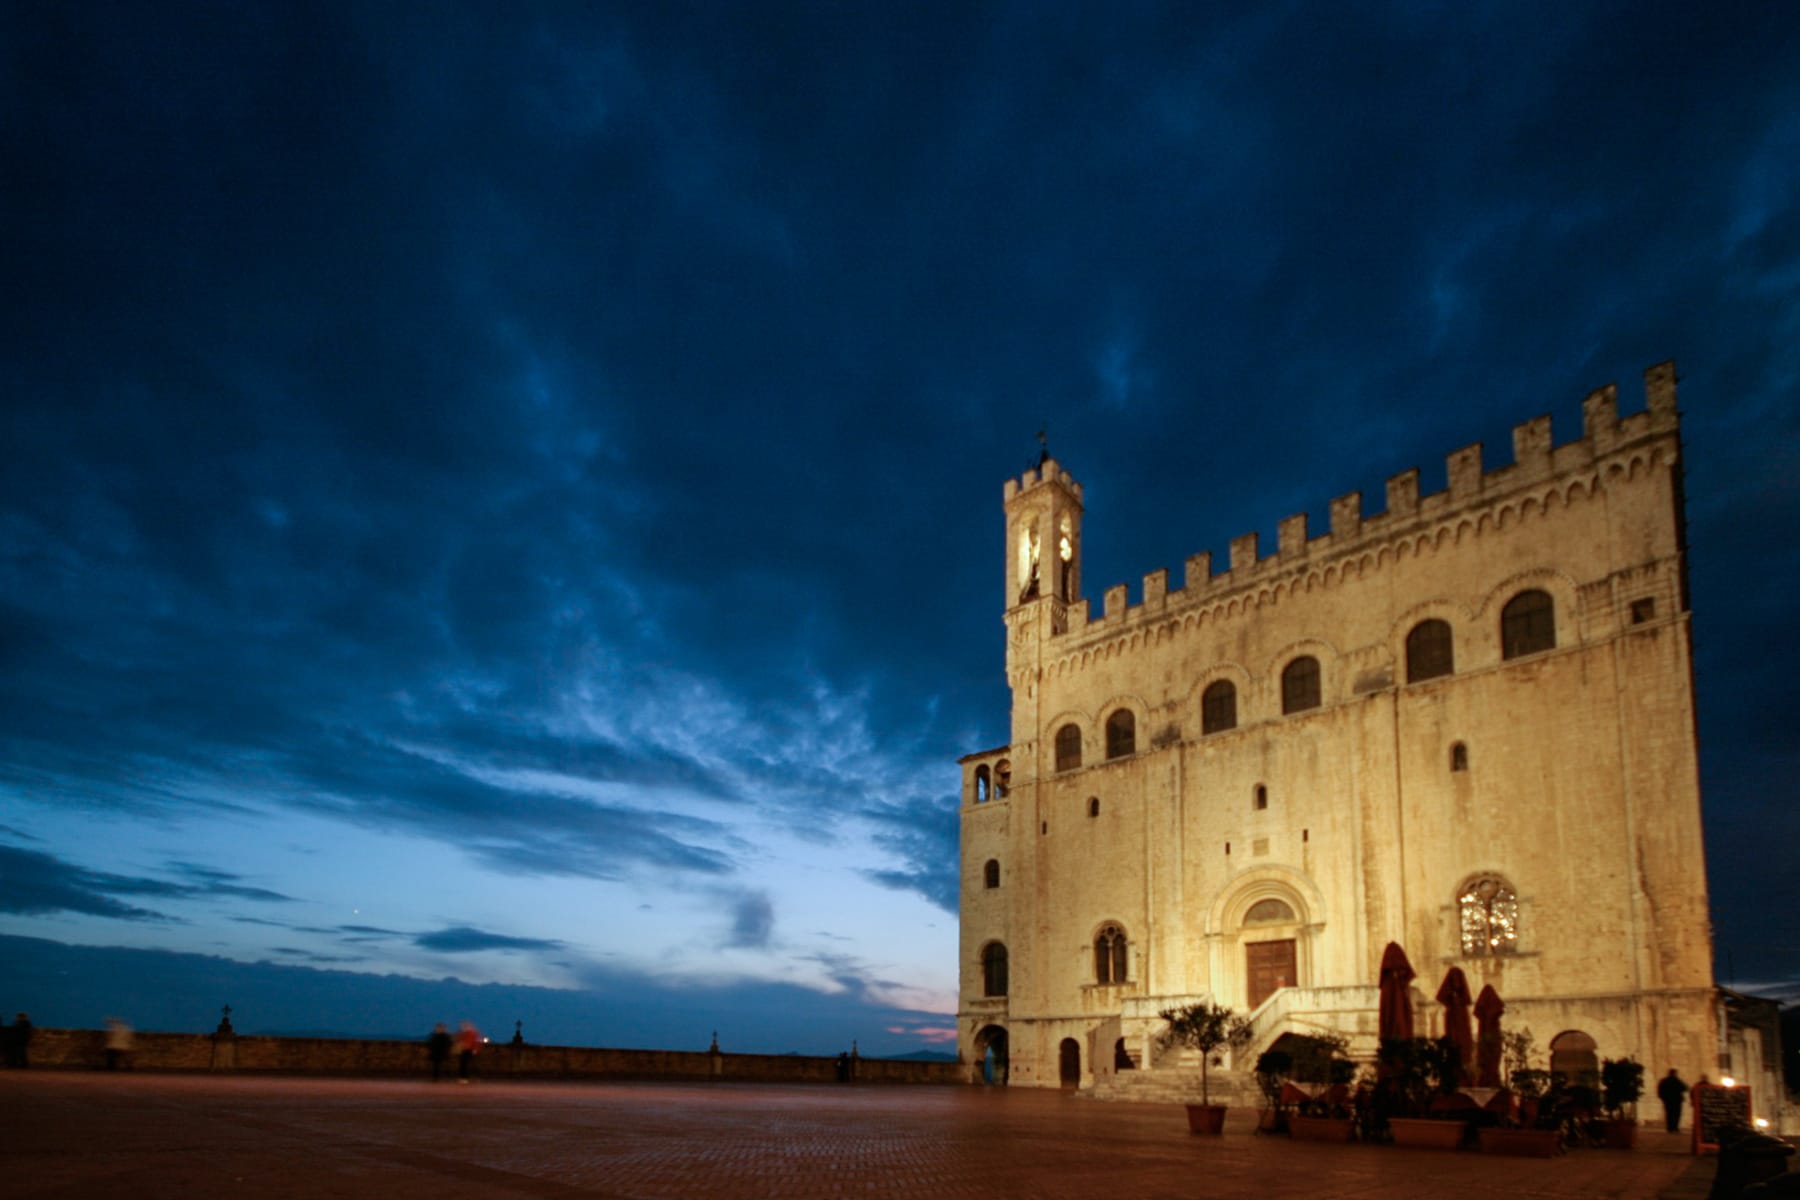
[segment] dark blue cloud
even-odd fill
[[[45,852],[0,845],[0,911],[24,914],[78,913],[132,920],[169,921],[175,918],[119,900],[121,896],[180,901],[218,899],[270,902],[289,902],[290,898],[274,891],[233,882],[239,878],[231,873],[180,863],[168,863],[169,868],[189,882],[122,875],[83,868]]]
[[[735,897],[731,906],[731,925],[724,943],[727,947],[762,948],[770,944],[775,924],[774,908],[770,898],[765,892],[751,891]]]
[[[490,950],[527,950],[531,951],[562,950],[566,945],[560,941],[503,935],[464,926],[453,926],[417,935],[412,939],[414,944],[422,948],[447,953],[465,953]]]

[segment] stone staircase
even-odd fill
[[[1077,1095],[1096,1100],[1145,1103],[1198,1103],[1201,1098],[1201,1073],[1198,1065],[1146,1070],[1119,1071],[1098,1079],[1092,1087],[1082,1089]],[[1212,1103],[1235,1107],[1259,1108],[1264,1102],[1253,1076],[1248,1072],[1215,1067],[1207,1074],[1207,1094]]]

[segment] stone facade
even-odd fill
[[[1232,540],[1227,570],[1196,554],[1175,590],[1162,570],[1144,576],[1139,605],[1114,585],[1096,616],[1080,590],[1082,488],[1055,459],[1004,485],[1006,666],[1012,697],[1011,744],[962,759],[960,1040],[965,1062],[1004,1066],[1012,1084],[1089,1086],[1120,1068],[1158,1069],[1159,1008],[1207,997],[1255,1015],[1250,1058],[1286,1031],[1340,1029],[1364,1057],[1374,1051],[1377,966],[1387,942],[1402,944],[1416,969],[1414,1005],[1421,1034],[1439,1028],[1435,991],[1449,966],[1462,966],[1473,992],[1491,983],[1507,1004],[1506,1029],[1531,1028],[1541,1050],[1637,1056],[1653,1078],[1674,1065],[1689,1079],[1716,1070],[1717,1032],[1696,757],[1679,428],[1673,363],[1646,371],[1647,410],[1620,419],[1612,385],[1586,397],[1581,440],[1553,446],[1548,416],[1515,427],[1512,465],[1484,472],[1479,444],[1449,455],[1446,490],[1421,497],[1416,469],[1389,479],[1384,513],[1364,517],[1359,493],[1332,501],[1329,532],[1310,534],[1304,514],[1281,520],[1272,554],[1251,534]]]

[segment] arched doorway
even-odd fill
[[[1062,1087],[1079,1087],[1081,1077],[1080,1054],[1079,1044],[1072,1038],[1064,1038],[1060,1044],[1059,1063],[1059,1076]]]
[[[1589,1035],[1577,1029],[1560,1033],[1550,1042],[1550,1069],[1553,1075],[1560,1074],[1570,1086],[1596,1087],[1599,1082],[1599,1066],[1596,1041]]]
[[[1126,1040],[1122,1037],[1116,1040],[1114,1048],[1114,1070],[1118,1071],[1135,1069],[1135,1065],[1127,1048]]]
[[[1007,1031],[1001,1026],[990,1025],[982,1029],[976,1036],[974,1044],[977,1060],[979,1081],[987,1085],[1002,1086],[1006,1084],[1009,1064]]]

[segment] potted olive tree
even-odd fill
[[[1616,1060],[1606,1059],[1601,1068],[1602,1106],[1607,1115],[1603,1125],[1605,1145],[1610,1148],[1630,1149],[1635,1146],[1637,1128],[1636,1104],[1643,1092],[1644,1066],[1631,1057]],[[1628,1107],[1631,1115],[1625,1114]]]
[[[1222,1130],[1226,1106],[1210,1104],[1208,1069],[1216,1054],[1224,1048],[1242,1046],[1249,1038],[1251,1028],[1247,1019],[1239,1016],[1231,1008],[1210,1002],[1201,1002],[1163,1010],[1158,1014],[1169,1026],[1160,1038],[1162,1046],[1177,1045],[1197,1050],[1201,1057],[1201,1103],[1187,1105],[1190,1132],[1218,1135]]]

